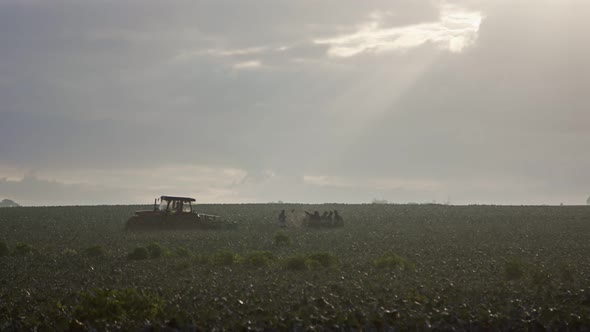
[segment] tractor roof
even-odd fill
[[[196,200],[193,198],[185,197],[167,196],[161,196],[161,199],[164,200],[170,200],[186,202],[193,202]]]

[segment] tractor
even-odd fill
[[[186,197],[166,196],[162,196],[154,200],[154,205],[152,210],[136,211],[134,215],[126,222],[125,230],[161,230],[192,229],[233,228],[236,224],[225,220],[218,216],[194,212],[193,206],[194,198]]]

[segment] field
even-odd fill
[[[124,222],[139,206],[0,208],[0,283],[0,330],[24,329],[55,330],[178,328],[182,330],[226,330],[247,329],[296,330],[447,330],[453,327],[474,331],[491,329],[560,330],[589,330],[590,320],[590,207],[519,207],[418,205],[321,205],[259,204],[255,205],[201,205],[200,211],[223,216],[239,223],[237,229],[129,233],[123,231]],[[345,220],[345,227],[330,229],[312,229],[291,225],[284,229],[277,228],[276,217],[283,208],[292,223],[305,210],[327,210],[337,208]]]

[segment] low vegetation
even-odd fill
[[[293,225],[280,230],[274,221],[284,205],[263,204],[259,205],[209,205],[201,208],[209,213],[221,215],[237,222],[238,229],[143,232],[123,232],[124,222],[138,206],[29,208],[0,209],[0,304],[0,330],[265,330],[506,330],[582,330],[590,325],[590,259],[589,253],[590,211],[585,207],[516,207],[370,204],[354,205],[289,206],[288,211],[338,210],[346,219],[345,227],[330,229],[312,229]]]
[[[10,254],[10,250],[5,242],[0,242],[0,257],[2,256],[6,256]]]
[[[398,255],[392,252],[386,252],[381,256],[373,262],[375,267],[382,269],[389,268],[410,269],[414,267],[414,265]]]
[[[130,260],[145,260],[149,258],[150,258],[150,254],[147,248],[143,247],[137,247],[131,252],[126,257]]]
[[[274,236],[274,244],[277,246],[285,246],[290,245],[292,241],[291,240],[288,235],[287,235],[283,232],[277,232]]]
[[[167,253],[165,249],[158,243],[157,242],[153,242],[146,247],[147,252],[150,259],[154,259],[162,257],[165,253]]]
[[[101,257],[106,256],[106,252],[105,251],[102,247],[97,245],[98,246],[93,246],[89,247],[84,250],[84,254],[89,257]]]
[[[18,241],[13,251],[14,255],[29,255],[33,253],[33,246],[27,243],[19,242]]]
[[[255,267],[267,267],[276,260],[275,256],[272,252],[268,251],[256,251],[254,252],[248,253],[244,259],[244,264]]]

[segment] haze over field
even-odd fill
[[[588,41],[590,2],[582,0],[526,1],[469,0],[449,1],[418,0],[232,1],[142,1],[0,0],[0,199],[9,198],[23,205],[115,204],[148,203],[159,194],[195,196],[200,202],[370,202],[374,197],[394,202],[450,201],[456,204],[583,204],[590,193],[590,99],[590,48]]]

